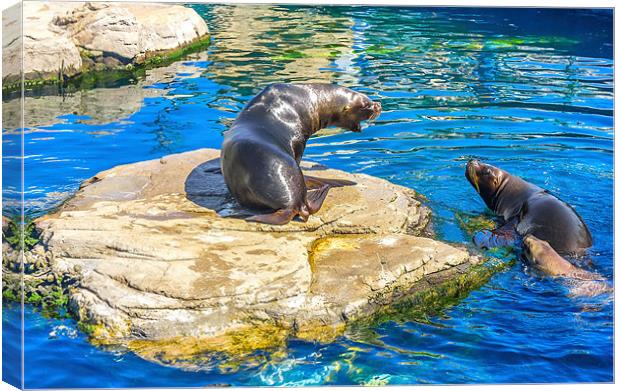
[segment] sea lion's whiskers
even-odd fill
[[[469,165],[471,166],[468,166],[469,175],[477,192],[480,193],[479,183],[478,182],[478,178],[475,167],[472,166],[474,165]]]

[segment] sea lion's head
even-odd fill
[[[528,261],[534,266],[541,268],[540,261],[543,255],[551,248],[548,242],[541,240],[537,238],[532,235],[526,235],[523,239],[523,254]]]
[[[570,263],[559,255],[548,242],[538,238],[528,233],[523,239],[523,254],[530,265],[547,274],[552,275],[568,275],[574,267]]]
[[[330,124],[355,132],[361,132],[361,121],[370,120],[377,118],[381,112],[381,104],[378,102],[374,102],[364,94],[346,88],[342,88],[334,92],[339,95],[338,99],[334,99],[335,107],[333,118]]]
[[[467,164],[465,175],[469,182],[476,190],[487,206],[492,210],[494,210],[495,200],[499,190],[508,178],[510,174],[498,168],[488,164],[483,163],[472,158]]]

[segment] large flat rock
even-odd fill
[[[300,338],[320,339],[326,330],[341,330],[346,323],[372,313],[377,308],[387,305],[431,274],[465,268],[481,260],[466,251],[424,236],[430,217],[429,210],[417,200],[415,191],[363,174],[351,174],[308,163],[303,164],[304,171],[318,177],[349,179],[357,185],[331,189],[321,210],[306,222],[295,220],[282,227],[247,222],[242,218],[252,212],[242,209],[229,195],[218,167],[219,150],[202,149],[148,161],[116,167],[98,174],[83,184],[78,192],[57,211],[35,221],[41,232],[41,247],[51,255],[54,272],[74,276],[79,282],[71,291],[71,305],[82,322],[97,325],[97,336],[101,341],[123,343],[134,340],[169,341],[178,338],[214,338],[249,326],[266,325],[277,326]]]

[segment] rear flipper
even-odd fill
[[[330,188],[335,187],[351,186],[357,183],[347,180],[331,179],[327,179],[309,176],[304,176],[305,184],[307,188],[306,203],[305,207],[303,206],[299,209],[281,209],[273,213],[268,214],[256,215],[246,218],[246,221],[256,222],[275,225],[284,225],[291,221],[295,216],[299,215],[303,221],[307,221],[309,215],[317,212],[320,210]]]
[[[269,214],[256,215],[246,218],[246,221],[256,222],[275,225],[282,225],[286,224],[292,220],[299,213],[291,209],[281,209],[273,213]]]
[[[313,214],[319,211],[324,201],[329,190],[332,186],[328,185],[325,185],[317,190],[309,191],[306,196],[307,200],[307,205],[309,214]]]
[[[336,187],[352,186],[357,183],[347,180],[320,178],[306,175],[303,175],[307,190],[307,209],[310,215],[319,211],[330,188]]]
[[[598,273],[585,270],[573,265],[570,272],[565,275],[566,284],[569,288],[570,296],[575,297],[579,296],[584,297],[592,297],[607,293],[611,293],[614,291],[613,287],[609,284],[605,277]]]
[[[321,189],[324,185],[329,185],[329,187],[338,187],[351,186],[356,185],[356,183],[348,180],[332,179],[323,178],[315,177],[307,175],[304,175],[304,180],[308,191],[317,189]]]
[[[515,231],[502,229],[501,228],[492,231],[488,230],[483,230],[476,233],[473,237],[473,241],[476,246],[480,248],[490,249],[496,247],[512,247],[516,245],[518,241],[517,235]]]
[[[592,280],[588,281],[582,280],[571,280],[567,282],[571,298],[572,297],[592,297],[608,293],[613,293],[613,287],[606,282],[601,280]]]

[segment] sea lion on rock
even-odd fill
[[[506,225],[484,237],[475,244],[485,248],[484,242],[503,245],[512,245],[516,237],[512,233],[517,232],[522,238],[530,234],[549,243],[556,252],[563,255],[581,255],[587,248],[592,246],[592,236],[583,220],[571,206],[539,187],[494,166],[482,163],[476,160],[470,160],[467,165],[465,175],[489,208],[504,219]]]
[[[251,216],[246,220],[271,224],[285,224],[298,215],[305,221],[320,209],[330,187],[353,185],[353,182],[304,176],[299,166],[308,138],[321,129],[330,126],[337,126],[356,132],[361,132],[360,122],[376,118],[381,113],[381,104],[372,101],[365,95],[346,88],[331,84],[273,84],[266,88],[250,101],[238,116],[229,130],[225,132],[221,155],[221,168],[227,188],[242,206],[270,212]]]
[[[526,235],[523,240],[523,253],[527,261],[533,266],[539,270],[551,276],[558,277],[563,277],[571,280],[569,284],[571,293],[576,296],[592,296],[613,291],[613,288],[606,283],[605,279],[602,275],[584,270],[574,265],[557,253],[548,242],[539,239],[533,235]]]

